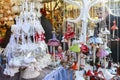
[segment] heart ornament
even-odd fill
[[[28,34],[30,29],[30,25],[28,23],[24,23],[22,26],[22,30],[27,34]]]

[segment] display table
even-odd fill
[[[60,66],[60,67],[53,69],[55,70],[46,68],[42,70],[39,77],[32,79],[26,79],[20,78],[20,73],[18,73],[13,77],[8,77],[3,75],[1,71],[0,72],[1,72],[0,75],[0,80],[72,80],[73,71],[71,70],[65,69],[64,67]],[[32,72],[31,71],[31,73],[32,73]]]

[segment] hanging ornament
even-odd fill
[[[78,66],[77,61],[75,61],[72,66],[73,71],[74,70],[77,70],[78,68]]]
[[[99,51],[97,53],[97,57],[101,58],[106,57],[109,53],[105,50],[101,48],[99,48]]]
[[[102,38],[98,37],[97,38],[95,37],[91,37],[88,41],[89,44],[103,44]]]
[[[100,32],[105,35],[110,34],[110,32],[105,26],[105,30],[103,31]]]
[[[112,36],[114,40],[115,30],[118,30],[118,27],[116,25],[116,21],[114,20],[113,22],[113,26],[111,28],[113,31],[113,36]]]
[[[105,80],[105,78],[102,72],[103,71],[98,71],[100,72],[95,72],[95,76],[99,78],[100,79]]]
[[[64,35],[64,38],[68,40],[72,38],[74,38],[75,34],[72,28],[71,24],[67,24],[67,31]]]
[[[38,15],[36,15],[39,19],[42,15],[41,12],[42,14],[41,9],[42,7],[43,9],[43,5],[39,2],[36,2],[35,5],[36,10],[37,8],[36,13]]]
[[[36,42],[40,41],[44,41],[45,39],[44,33],[43,32],[40,34],[36,33],[35,36],[35,40]]]
[[[20,6],[16,5],[11,8],[11,9],[14,14],[19,13],[20,13]]]
[[[82,44],[80,48],[82,53],[87,55],[89,52],[89,47],[88,49],[87,45]]]
[[[114,75],[110,73],[107,69],[99,68],[98,69],[97,73],[96,71],[96,76],[98,76],[98,77],[103,79],[106,80],[111,80],[112,79]]]
[[[111,49],[109,47],[105,49],[108,53],[112,53]]]
[[[94,73],[90,70],[88,70],[85,75],[86,75],[88,80],[89,80],[91,79],[89,78],[94,76]]]
[[[50,46],[60,46],[60,42],[59,41],[56,37],[55,31],[53,31],[52,39],[49,40],[47,44]]]
[[[94,76],[94,73],[90,70],[89,69],[86,73],[86,76]]]
[[[79,44],[75,44],[72,46],[70,46],[69,50],[73,52],[75,52],[79,53],[80,51],[80,49]]]
[[[53,47],[53,51],[52,49],[53,53],[53,66],[56,67],[55,56],[56,51],[55,53],[55,47],[58,46],[62,45],[60,43],[60,42],[56,37],[55,30],[51,33],[53,33],[52,38],[53,39],[48,40],[48,44],[47,42],[48,45]]]

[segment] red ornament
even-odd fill
[[[58,53],[54,56],[60,58],[62,61],[63,57],[62,53]]]
[[[102,72],[103,71],[98,71],[100,72],[94,72],[96,77],[100,78],[101,80],[105,80],[105,78]]]
[[[74,70],[77,70],[78,69],[77,62],[78,61],[75,61],[72,66],[73,71]]]
[[[88,70],[86,74],[86,76],[94,76],[94,73],[90,70]]]
[[[82,44],[82,46],[80,48],[82,53],[84,54],[88,54],[89,53],[89,49],[86,45]]]
[[[117,30],[118,28],[116,25],[116,21],[114,19],[113,23],[114,25],[110,28],[113,30]]]
[[[67,31],[64,36],[66,36],[64,38],[68,40],[69,39],[74,38],[75,34],[71,26],[70,25],[69,23],[67,26]]]
[[[74,38],[75,33],[73,32],[69,33],[65,33],[65,39],[68,39],[66,40],[73,38]]]
[[[43,31],[41,34],[36,33],[35,36],[35,40],[36,42],[41,41],[43,41],[45,38]]]

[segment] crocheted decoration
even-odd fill
[[[17,23],[11,26],[11,31],[14,33],[11,36],[10,40],[7,46],[4,51],[5,56],[6,54],[7,60],[7,64],[6,68],[4,72],[7,75],[14,76],[15,73],[19,71],[17,71],[12,73],[9,71],[14,70],[14,68],[20,69],[22,67],[26,68],[25,72],[24,70],[23,73],[23,78],[30,79],[28,78],[33,78],[37,77],[40,73],[38,72],[47,66],[51,63],[51,56],[48,54],[47,53],[48,50],[47,45],[44,40],[45,39],[44,34],[45,31],[44,30],[35,12],[34,11],[35,7],[33,2],[28,2],[26,1],[21,4],[21,11],[20,15],[15,18],[16,22]],[[32,66],[33,70],[32,70],[30,66]],[[29,74],[32,72],[34,74]]]

